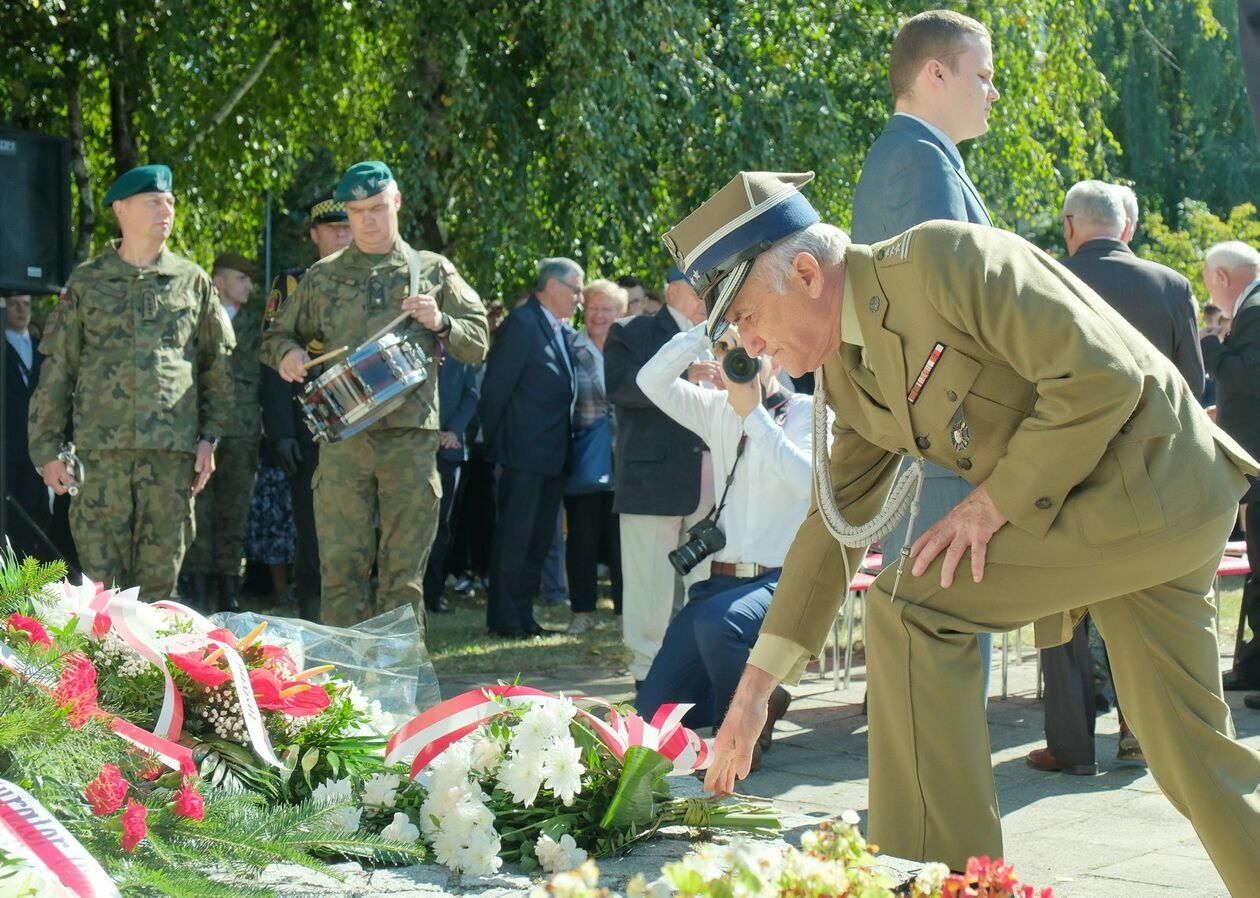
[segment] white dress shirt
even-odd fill
[[[679,377],[692,361],[704,356],[711,345],[701,323],[673,337],[640,370],[636,379],[640,388],[666,415],[699,435],[712,451],[715,501],[720,500],[743,433],[748,438],[717,526],[726,534],[726,546],[712,556],[713,560],[728,563],[748,562],[780,568],[811,500],[812,434],[812,397],[791,393],[781,428],[767,409],[760,405],[743,420],[727,401],[726,392],[696,386]]]
[[[22,362],[19,368],[24,383],[29,385],[29,373],[33,366],[33,343],[28,329],[20,332],[5,328],[5,337]]]

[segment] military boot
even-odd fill
[[[219,574],[219,592],[218,611],[227,612],[240,612],[240,607],[238,597],[238,577],[233,574]]]

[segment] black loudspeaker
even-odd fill
[[[70,273],[72,257],[71,233],[70,142],[64,138],[0,127],[0,291],[33,293],[56,293],[63,287]]]

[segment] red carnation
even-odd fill
[[[45,647],[51,647],[52,643],[47,631],[40,622],[32,618],[16,613],[11,613],[7,619],[7,627],[12,630],[26,632],[29,643]]]
[[[90,717],[104,714],[97,704],[98,693],[97,686],[97,672],[89,659],[81,655],[73,654],[68,656],[61,672],[58,683],[53,692],[54,699],[63,707],[68,709],[67,723],[75,729],[82,727]]]
[[[93,807],[93,813],[97,816],[105,816],[113,813],[121,807],[129,787],[128,781],[123,777],[119,768],[106,762],[96,778],[85,788],[85,796]]]
[[[205,656],[200,652],[191,652],[187,653],[171,653],[167,656],[193,680],[212,688],[218,687],[230,679],[230,673],[216,666],[206,663]]]
[[[249,675],[255,698],[260,708],[273,711],[279,711],[294,717],[315,716],[331,705],[328,693],[324,687],[298,681],[283,681],[271,670],[260,668],[250,671]]]
[[[121,845],[123,851],[129,853],[134,851],[137,846],[147,835],[147,807],[131,799],[121,817],[123,830]]]
[[[203,798],[192,782],[186,782],[176,794],[176,799],[173,809],[175,815],[188,818],[198,822],[203,820],[205,813]]]

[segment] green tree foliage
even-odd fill
[[[31,130],[80,136],[79,255],[99,250],[113,230],[112,214],[99,201],[112,177],[139,161],[165,161],[175,170],[180,203],[176,245],[206,266],[218,249],[261,252],[267,197],[272,201],[274,269],[311,261],[301,208],[345,166],[361,158],[385,158],[394,167],[404,193],[404,237],[449,254],[485,296],[510,295],[529,285],[536,257],[568,253],[593,274],[661,277],[667,263],[658,235],[740,169],[816,170],[811,196],[826,217],[845,226],[861,161],[892,110],[885,66],[893,35],[904,17],[939,3],[897,0],[722,0],[673,2],[518,0],[301,0],[279,5],[240,0],[209,4],[191,0],[0,0],[0,121]],[[992,30],[1000,91],[990,134],[963,147],[970,170],[999,222],[1034,236],[1053,233],[1064,188],[1080,177],[1109,177],[1124,157],[1103,116],[1117,105],[1118,68],[1097,51],[1096,31],[1115,24],[1091,5],[1049,0],[944,3],[982,19]]]
[[[1204,250],[1216,243],[1231,240],[1241,240],[1255,246],[1260,246],[1260,218],[1254,205],[1247,203],[1235,206],[1224,219],[1213,213],[1203,201],[1187,200],[1178,207],[1175,221],[1180,222],[1180,226],[1170,225],[1159,212],[1152,213],[1142,225],[1146,237],[1140,255],[1170,266],[1189,278],[1202,307],[1208,300],[1202,276]]]

